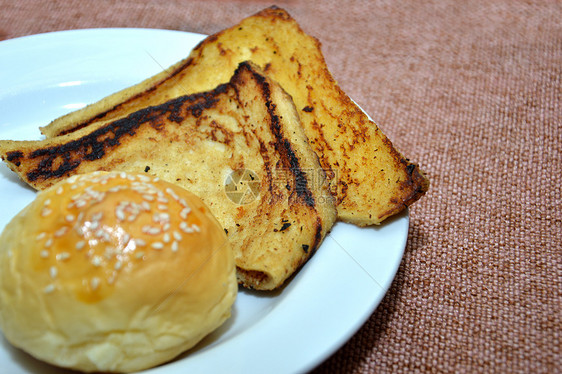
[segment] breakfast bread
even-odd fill
[[[177,185],[143,175],[120,173],[93,172],[68,178],[37,194],[36,198],[7,224],[0,238],[0,327],[8,341],[39,359],[58,366],[88,372],[128,372],[146,369],[168,361],[192,347],[230,317],[238,287],[232,250],[222,227],[198,197]]]
[[[232,244],[240,283],[247,287],[264,290],[280,287],[314,253],[335,221],[336,211],[326,178],[317,156],[310,147],[291,98],[278,84],[266,76],[252,63],[240,63],[230,81],[210,91],[180,97],[159,105],[145,108],[113,121],[99,122],[62,136],[36,141],[0,141],[0,157],[26,182],[37,189],[44,189],[67,177],[96,170],[117,170],[157,176],[192,191],[206,203],[222,225]]]
[[[159,104],[181,95],[209,90],[221,83],[227,82],[240,62],[250,60],[259,65],[292,96],[311,146],[320,158],[320,163],[327,173],[336,202],[339,219],[362,226],[381,223],[384,219],[401,211],[421,197],[428,189],[429,183],[417,165],[403,156],[377,126],[340,88],[328,69],[318,40],[306,34],[285,10],[272,6],[244,20],[238,24],[208,37],[194,49],[188,57],[161,73],[78,111],[58,119],[41,130],[48,137],[61,135],[103,120],[119,118],[146,106]]]

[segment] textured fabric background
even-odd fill
[[[306,31],[320,39],[329,67],[341,85],[376,121],[403,154],[418,162],[432,180],[430,192],[412,207],[408,244],[397,276],[381,305],[354,337],[317,369],[315,373],[506,372],[533,373],[561,373],[562,237],[562,192],[560,186],[562,171],[562,3],[555,1],[411,1],[279,1],[275,4],[287,9]],[[270,5],[272,1],[108,1],[22,1],[0,0],[0,39],[65,29],[101,27],[148,27],[214,33]]]

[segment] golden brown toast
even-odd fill
[[[377,126],[340,88],[327,68],[318,40],[304,33],[294,19],[282,9],[271,7],[245,19],[237,25],[208,37],[194,49],[187,58],[159,74],[83,109],[58,119],[42,129],[47,138],[64,134],[103,120],[122,117],[145,106],[158,104],[186,93],[205,91],[227,81],[241,61],[250,60],[258,64],[292,96],[307,136],[330,180],[332,191],[336,197],[338,217],[342,220],[361,225],[378,224],[388,217],[401,211],[421,197],[428,189],[429,183],[417,165],[402,156]]]
[[[292,100],[282,88],[250,63],[241,63],[230,81],[210,91],[177,98],[160,105],[146,108],[117,120],[94,124],[66,135],[39,141],[0,141],[0,156],[26,182],[37,189],[43,189],[66,177],[95,170],[116,170],[150,174],[179,185],[200,196],[224,227],[234,248],[239,282],[248,287],[265,290],[277,288],[313,255],[336,219],[336,211],[326,178],[316,155],[309,146]]]

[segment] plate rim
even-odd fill
[[[365,323],[375,311],[388,291],[394,279],[402,261],[407,242],[410,221],[408,207],[405,211],[390,219],[382,225],[390,225],[400,223],[403,232],[405,226],[405,233],[399,238],[396,247],[398,251],[393,262],[393,266],[390,270],[391,276],[384,279],[383,284],[379,284],[381,291],[371,301],[370,306],[361,312],[359,318],[355,319],[345,333],[326,347],[321,355],[308,360],[293,368],[304,371],[312,370],[326,360],[345,344]],[[108,33],[133,36],[143,34],[157,33],[163,35],[168,33],[180,36],[182,35],[203,38],[207,35],[177,30],[150,28],[123,27],[112,27],[110,28],[92,28],[61,30],[21,36],[0,41],[0,52],[4,49],[23,43],[35,43],[39,41],[47,41],[52,38],[56,39],[61,35],[72,38],[87,34],[97,37],[101,37]],[[164,366],[148,369],[146,373],[161,373],[168,372],[166,367],[182,369],[178,365],[183,361],[179,360]],[[333,229],[349,224],[338,222]],[[329,239],[329,234],[325,240]]]

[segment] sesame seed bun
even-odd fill
[[[0,239],[0,325],[7,340],[38,358],[55,365],[84,371],[127,372],[148,368],[170,360],[193,346],[228,318],[238,290],[232,251],[223,229],[198,197],[175,185],[145,176],[111,172],[96,172],[69,178],[42,192],[7,225]]]

